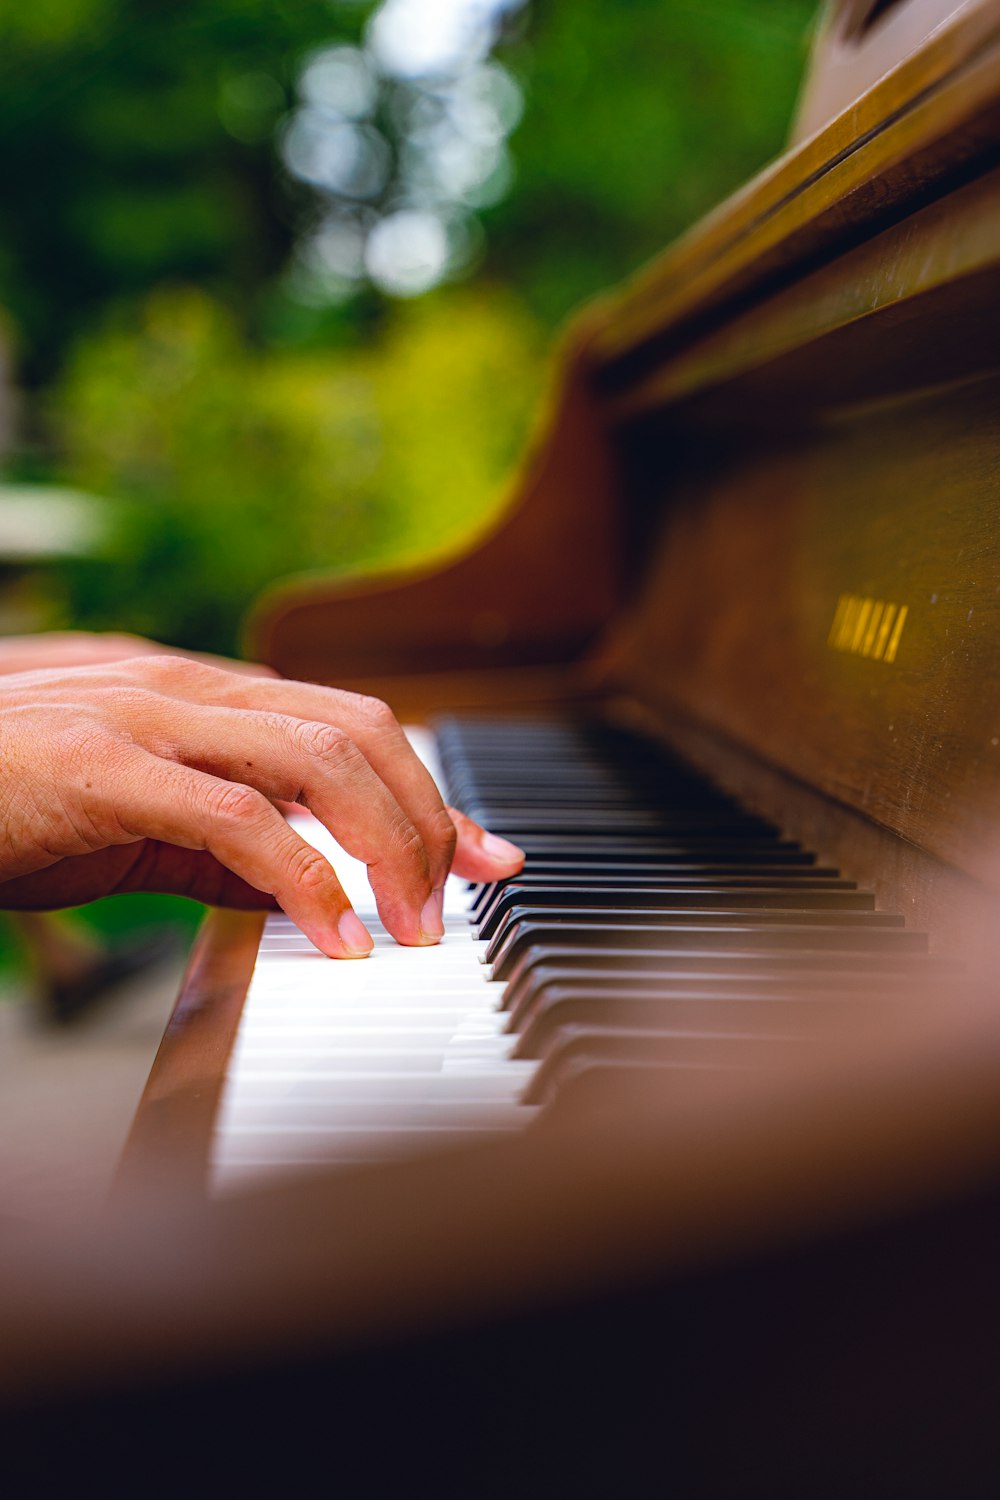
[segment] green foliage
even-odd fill
[[[242,339],[233,316],[202,291],[160,290],[145,302],[138,325],[117,325],[80,343],[52,400],[65,480],[125,503],[116,556],[65,564],[66,617],[91,628],[125,627],[185,645],[232,651],[240,618],[258,591],[278,575],[318,567],[347,570],[397,561],[447,546],[482,521],[518,454],[540,385],[542,339],[518,302],[500,290],[482,288],[447,292],[398,309],[371,345],[327,353],[254,349]]]
[[[317,44],[357,39],[374,5],[307,0],[36,0],[28,6],[0,6],[0,196],[9,209],[0,226],[0,302],[12,312],[20,330],[23,371],[33,381],[50,379],[75,336],[104,324],[109,305],[132,305],[161,283],[181,281],[210,288],[255,335],[281,341],[323,340],[365,327],[371,308],[364,299],[336,315],[289,301],[281,279],[298,231],[319,213],[316,199],[279,171],[273,143],[301,60]],[[584,296],[622,277],[774,154],[788,125],[814,0],[634,0],[614,7],[603,0],[530,0],[499,53],[525,86],[526,111],[513,143],[516,176],[512,193],[487,214],[486,274],[519,289],[550,325]]]
[[[525,88],[525,116],[512,141],[516,177],[508,197],[485,214],[485,250],[475,290],[434,294],[412,305],[385,303],[369,292],[343,307],[310,305],[286,274],[298,232],[320,211],[315,196],[280,173],[274,139],[303,57],[317,44],[359,39],[373,4],[293,0],[37,0],[0,10],[0,192],[11,210],[0,223],[0,303],[13,321],[29,400],[24,431],[32,441],[10,464],[15,476],[77,484],[120,502],[122,521],[115,557],[64,565],[57,579],[64,624],[132,628],[181,644],[228,649],[238,640],[240,617],[259,589],[282,574],[316,568],[355,569],[441,549],[482,522],[515,458],[541,378],[540,334],[586,296],[620,279],[776,152],[787,128],[814,0],[533,0],[517,13],[498,53]]]
[[[519,288],[548,323],[556,322],[583,299],[616,281],[669,242],[741,184],[781,149],[806,56],[806,42],[816,0],[631,0],[627,6],[608,5],[605,0],[535,4],[521,39],[503,54],[525,86],[526,110],[512,144],[518,173],[511,197],[488,217],[489,269]]]
[[[341,6],[334,12],[326,0],[169,0],[34,0],[24,5],[0,6],[0,199],[8,208],[0,228],[0,302],[12,310],[20,329],[24,373],[33,381],[50,377],[75,334],[103,320],[107,306],[147,291],[164,279],[208,282],[233,305],[252,310],[261,287],[283,266],[293,240],[299,198],[277,177],[271,143],[298,59],[310,46],[358,25]]]

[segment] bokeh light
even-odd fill
[[[467,271],[482,239],[475,213],[500,201],[511,188],[514,172],[506,141],[522,115],[522,94],[514,77],[490,55],[510,14],[523,6],[525,0],[385,0],[371,15],[361,46],[331,45],[308,54],[296,79],[297,104],[281,131],[281,155],[288,172],[318,195],[315,217],[303,234],[288,280],[293,296],[312,305],[344,300],[367,281],[389,296],[413,297]],[[370,206],[369,213],[358,213],[359,202]]]
[[[441,219],[435,213],[413,209],[404,209],[382,216],[369,235],[365,251],[365,266],[373,281],[385,291],[399,295],[417,295],[426,291],[443,278],[449,262],[448,237]]]

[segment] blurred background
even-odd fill
[[[235,652],[245,611],[264,584],[293,571],[371,569],[451,547],[481,526],[502,497],[542,385],[553,331],[582,300],[626,276],[778,152],[789,124],[816,0],[206,0],[0,0],[0,630],[129,629],[181,646]],[[87,920],[109,930],[161,919],[166,908],[138,897],[92,908]],[[19,940],[7,937],[4,958],[15,963]]]

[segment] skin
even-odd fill
[[[519,870],[522,852],[446,806],[387,705],[376,699],[290,681],[212,658],[181,656],[133,638],[72,636],[4,642],[0,650],[0,765],[0,907],[38,910],[79,904],[114,892],[143,890],[183,894],[210,904],[250,908],[279,906],[331,957],[364,957],[373,945],[327,861],[291,829],[275,804],[293,803],[308,806],[350,853],[366,863],[382,921],[400,943],[423,946],[441,940],[441,891],[449,871],[472,880],[494,880]]]

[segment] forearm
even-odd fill
[[[123,632],[53,631],[23,636],[0,636],[0,675],[29,671],[109,664],[137,657],[169,654],[225,668],[231,671],[271,676],[270,670],[257,664],[238,662],[207,653],[191,652]]]

